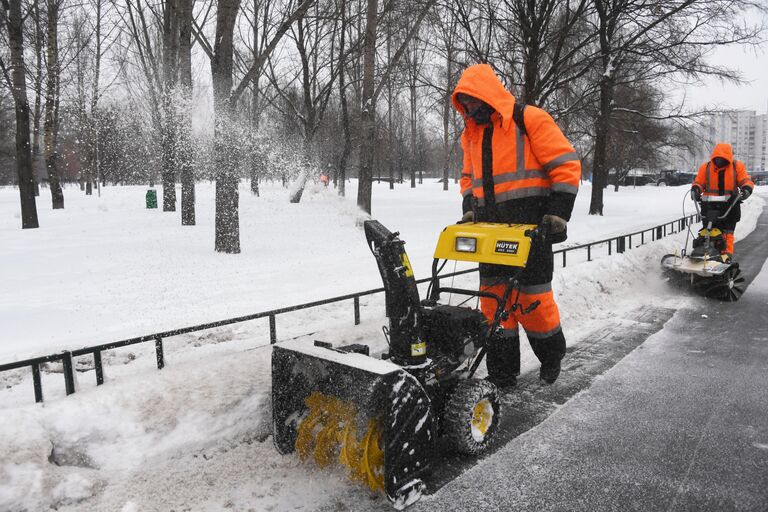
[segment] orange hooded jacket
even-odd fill
[[[728,201],[738,188],[747,187],[754,190],[754,184],[747,172],[744,163],[733,158],[732,146],[727,143],[718,143],[715,147],[709,161],[700,166],[692,188],[698,188],[702,195],[702,201],[709,202],[721,202]],[[713,160],[718,157],[722,157],[728,161],[728,166],[717,168]]]
[[[485,193],[483,185],[484,155],[492,170],[493,188],[496,205],[512,200],[531,197],[550,198],[544,212],[569,220],[580,181],[581,167],[579,157],[550,115],[543,110],[533,106],[526,106],[524,112],[525,134],[521,133],[513,118],[515,97],[505,89],[490,66],[484,63],[467,67],[452,94],[452,104],[465,119],[466,125],[461,137],[461,141],[464,157],[460,186],[461,193],[465,198],[465,211],[468,211],[466,197],[473,195],[480,207],[485,206]],[[469,117],[456,97],[460,92],[481,100],[496,110],[491,116],[492,134],[490,144],[486,143],[486,155],[483,154],[483,138],[488,126],[478,124]]]

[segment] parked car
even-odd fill
[[[618,183],[619,186],[641,186],[651,184],[655,184],[655,177],[653,176],[638,174],[634,174],[632,175],[626,175],[619,178]],[[616,175],[610,172],[608,179],[609,185],[614,186],[616,185]]]
[[[690,185],[693,181],[695,177],[695,174],[691,173],[680,172],[676,170],[661,170],[656,179],[656,186],[667,186]]]

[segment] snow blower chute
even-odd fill
[[[272,391],[274,442],[279,452],[285,454],[296,451],[302,459],[312,459],[321,467],[334,463],[347,467],[351,478],[375,490],[382,490],[398,510],[418,500],[425,488],[424,481],[434,457],[437,437],[443,438],[448,449],[467,454],[482,454],[493,435],[499,418],[498,392],[491,382],[472,378],[484,355],[487,341],[496,334],[500,321],[510,313],[503,308],[518,286],[517,273],[509,278],[502,297],[480,291],[440,287],[439,261],[450,260],[492,263],[524,268],[533,240],[543,239],[544,230],[532,225],[474,223],[451,225],[442,231],[435,252],[428,298],[422,302],[403,241],[376,221],[365,221],[364,228],[367,240],[375,257],[384,285],[388,328],[383,329],[390,349],[379,358],[369,357],[369,346],[361,344],[334,347],[327,343],[296,340],[274,346],[272,358]],[[439,303],[441,292],[496,299],[496,316],[490,324],[478,309]]]

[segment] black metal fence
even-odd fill
[[[163,340],[170,337],[268,317],[271,344],[277,343],[277,316],[283,314],[349,300],[353,300],[354,320],[355,325],[360,324],[360,298],[366,296],[383,292],[383,287],[331,298],[193,326],[156,333],[114,342],[4,364],[0,364],[0,372],[4,372],[29,367],[32,371],[35,402],[43,402],[43,392],[41,374],[41,365],[52,362],[62,361],[65,389],[67,395],[75,393],[74,358],[89,355],[93,356],[96,381],[97,386],[103,384],[104,378],[102,359],[102,352],[114,349],[154,341],[158,370],[165,366],[164,359]],[[586,261],[592,261],[595,247],[607,246],[607,255],[619,254],[638,246],[684,230],[693,222],[700,222],[700,215],[692,215],[642,230],[585,244],[563,248],[555,251],[555,255],[562,254],[562,267],[567,266],[567,255],[576,251],[586,251]],[[475,268],[443,275],[449,277],[476,272]],[[421,284],[428,282],[430,277],[416,281]]]

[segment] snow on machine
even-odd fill
[[[694,290],[708,297],[733,302],[738,300],[743,293],[744,279],[739,268],[739,264],[726,255],[722,254],[726,244],[724,233],[718,228],[713,227],[715,221],[725,219],[736,204],[741,201],[741,195],[736,192],[728,202],[728,207],[721,216],[716,209],[711,209],[702,215],[698,202],[694,201],[697,211],[706,221],[707,225],[698,232],[698,236],[693,240],[691,254],[687,253],[689,235],[686,238],[686,243],[681,254],[668,254],[662,257],[661,264],[665,275],[671,283],[679,284],[690,283]]]
[[[359,344],[335,347],[327,343],[295,340],[275,346],[272,355],[272,391],[274,444],[281,454],[296,452],[303,459],[313,459],[320,468],[337,462],[348,469],[350,477],[375,491],[382,491],[398,510],[418,500],[425,489],[424,479],[434,459],[438,436],[442,446],[463,454],[480,454],[486,449],[499,421],[498,389],[489,381],[474,378],[488,342],[508,313],[504,306],[519,286],[517,277],[526,264],[532,243],[546,237],[546,226],[473,223],[450,225],[442,231],[435,251],[427,300],[421,300],[403,241],[377,221],[363,223],[367,241],[375,257],[384,285],[388,327],[383,329],[390,349],[379,358],[370,357],[369,345]],[[507,281],[503,297],[480,291],[441,286],[439,273],[448,260],[501,264],[519,268]],[[476,308],[439,303],[442,292],[473,297],[488,296],[498,303],[492,323]],[[514,300],[511,309],[520,307]]]

